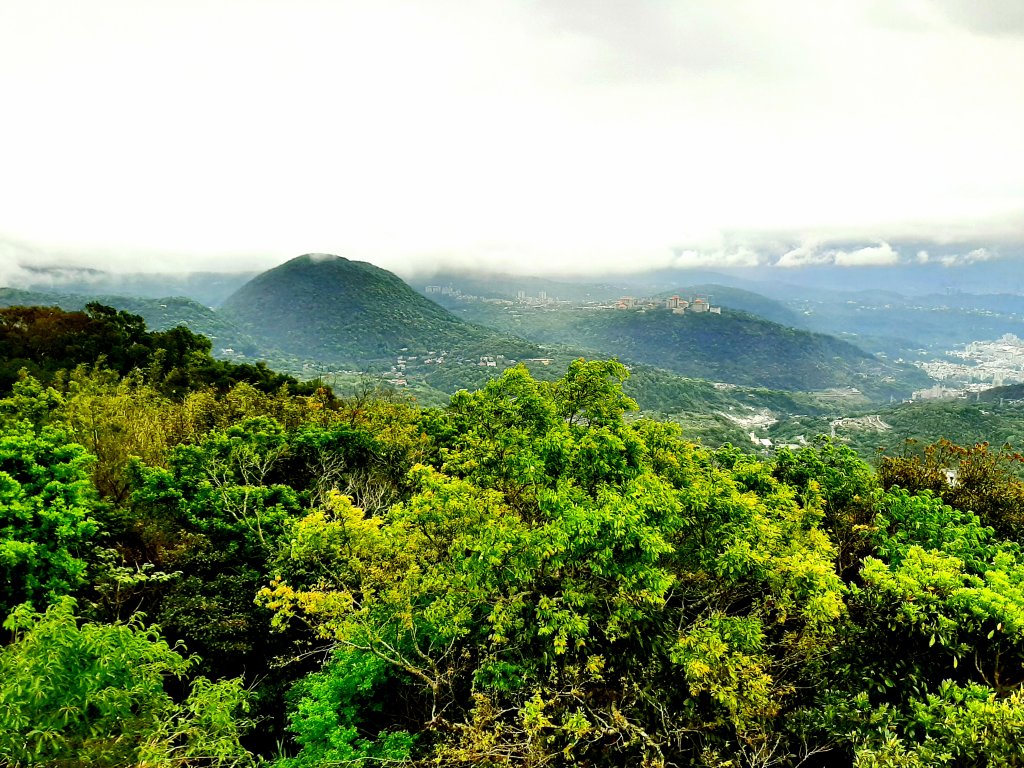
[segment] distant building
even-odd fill
[[[667,309],[671,310],[673,314],[684,314],[690,302],[676,295],[675,295],[666,300],[665,305]]]
[[[944,387],[940,385],[936,385],[930,388],[914,391],[911,397],[915,400],[927,400],[953,398],[958,394],[958,390]]]

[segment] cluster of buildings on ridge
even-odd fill
[[[641,310],[656,309],[663,306],[674,314],[695,313],[702,313],[721,314],[721,307],[712,307],[707,297],[696,296],[690,300],[682,299],[679,295],[675,295],[661,302],[655,299],[637,300],[632,297],[624,297],[619,299],[615,305],[617,310]]]

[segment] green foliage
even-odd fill
[[[1008,652],[1019,658],[1024,644],[1024,568],[1018,546],[998,540],[973,514],[957,511],[926,493],[913,496],[902,490],[881,497],[877,519],[876,556],[863,559],[864,599],[876,601],[875,609],[889,615],[889,623],[903,625],[919,635],[929,635],[929,644],[947,648],[956,655],[997,645],[1000,652],[994,656],[996,667],[987,682],[1000,689]],[[974,661],[983,675],[980,659]]]
[[[28,421],[9,423],[0,434],[0,615],[5,615],[18,603],[29,601],[40,607],[57,597],[71,592],[85,581],[88,551],[96,539],[98,527],[92,516],[94,495],[87,473],[92,459],[81,445],[68,442],[66,434],[52,426],[43,426],[37,431]]]
[[[947,680],[933,693],[912,702],[909,716],[901,716],[890,708],[882,708],[871,713],[870,735],[857,745],[855,764],[859,768],[949,766],[1015,766],[1024,761],[1024,748],[1020,737],[1024,727],[1024,692],[1019,690],[1006,697],[999,697],[989,688],[976,684],[961,686]]]
[[[729,750],[762,743],[795,700],[795,670],[810,670],[843,611],[843,587],[832,567],[834,550],[817,526],[821,511],[799,505],[795,492],[774,480],[769,467],[747,460],[721,470],[666,425],[622,420],[632,403],[620,390],[626,370],[617,363],[580,361],[550,387],[535,381],[522,368],[512,369],[477,393],[461,393],[429,422],[443,469],[415,468],[416,493],[380,516],[369,517],[340,494],[295,524],[278,558],[279,575],[259,597],[282,626],[300,619],[339,648],[348,665],[388,670],[387,685],[369,675],[364,689],[338,683],[326,694],[304,699],[322,721],[349,724],[355,707],[368,708],[392,726],[379,734],[420,733],[416,750],[445,764],[581,761],[618,765],[635,759],[657,764],[700,754],[710,743]],[[304,746],[298,760],[313,761],[324,747]],[[761,488],[761,498],[746,491],[747,484]]]
[[[135,370],[144,371],[148,382],[166,394],[181,397],[189,391],[204,386],[212,386],[223,390],[243,380],[269,393],[287,385],[304,392],[313,392],[310,386],[300,385],[294,378],[273,372],[262,363],[238,365],[213,359],[209,339],[181,325],[160,331],[148,331],[143,317],[94,302],[85,304],[85,311],[69,312],[53,307],[8,307],[0,310],[0,393],[9,390],[23,368],[39,379],[49,383],[60,370],[71,370],[80,365],[100,365],[123,376]]]
[[[497,335],[482,328],[464,323],[446,310],[418,294],[393,274],[367,263],[350,261],[341,257],[305,255],[255,277],[225,301],[222,313],[265,344],[305,358],[336,363],[391,361],[405,348],[412,354],[450,350]]]
[[[868,543],[867,538],[875,513],[874,498],[878,483],[870,468],[850,448],[820,435],[813,444],[796,450],[784,447],[775,452],[774,475],[785,483],[800,489],[805,498],[809,500],[820,494],[823,502],[824,522],[837,548],[839,572],[846,575],[866,551]]]
[[[1024,543],[1024,485],[1019,474],[1024,457],[1007,446],[997,451],[991,450],[987,443],[978,443],[972,448],[964,448],[944,439],[923,449],[921,455],[884,456],[879,463],[878,475],[886,488],[899,487],[911,491],[929,490],[954,507],[975,513],[988,525],[992,525],[1001,536]]]
[[[926,491],[913,495],[901,489],[875,495],[877,512],[872,533],[873,554],[862,559],[858,583],[852,591],[850,612],[858,622],[842,635],[837,649],[835,673],[824,696],[827,727],[848,740],[856,753],[856,765],[960,765],[1017,764],[1021,715],[1019,694],[1024,646],[1024,570],[1017,545],[1000,540],[972,514],[953,509]]]
[[[302,509],[300,495],[292,486],[282,483],[278,473],[290,449],[288,436],[278,423],[261,416],[226,429],[209,431],[198,445],[177,445],[167,458],[168,467],[150,467],[136,461],[129,468],[134,519],[146,527],[138,531],[146,548],[161,547],[157,562],[161,569],[178,571],[179,577],[160,589],[159,607],[154,612],[164,628],[175,637],[187,638],[203,656],[220,661],[220,668],[238,674],[244,654],[265,645],[266,616],[252,604],[253,595],[267,577],[267,559],[276,549],[288,520]]]
[[[636,416],[634,397],[668,379],[639,368],[640,388],[620,362],[576,359],[563,369],[512,367],[440,408],[418,409],[396,393],[357,387],[340,399],[323,389],[305,396],[243,383],[223,389],[207,386],[191,362],[174,390],[159,360],[126,376],[91,365],[53,376],[51,387],[24,376],[0,404],[0,566],[13,635],[0,663],[0,764],[232,765],[254,761],[239,745],[251,705],[262,726],[246,743],[286,768],[347,764],[593,766],[1020,765],[1024,644],[1024,559],[1019,546],[1019,457],[1011,451],[941,445],[881,462],[877,476],[850,447],[826,438],[761,459],[726,444],[713,452],[685,440],[685,426]],[[755,408],[814,406],[813,399],[690,383],[673,391],[710,420]],[[140,329],[132,319],[95,311],[128,339]],[[158,619],[163,634],[145,626],[139,610]],[[68,593],[80,598],[86,617],[76,617]],[[183,658],[178,641],[206,657]]]
[[[238,766],[252,763],[252,756],[239,744],[240,733],[245,727],[246,696],[237,680],[214,683],[202,678],[193,681],[188,699],[178,704],[164,691],[165,678],[182,678],[193,663],[165,642],[154,628],[145,628],[139,620],[117,625],[78,623],[71,599],[62,599],[41,615],[22,605],[7,620],[3,627],[14,632],[15,640],[0,652],[0,763],[19,766],[67,765],[116,766],[140,764],[164,767],[181,765]]]
[[[92,472],[92,480],[101,497],[115,504],[126,500],[129,489],[124,470],[132,457],[156,464],[163,461],[175,437],[171,424],[174,405],[153,386],[144,382],[140,371],[120,379],[113,371],[88,371],[80,365],[69,377],[59,418],[72,435],[85,446],[95,459]]]
[[[367,735],[382,708],[373,699],[372,693],[390,684],[388,665],[376,656],[339,649],[322,671],[308,675],[297,682],[290,694],[293,709],[288,723],[300,751],[296,757],[279,759],[275,764],[281,768],[317,768],[323,765],[402,762],[409,759],[414,739],[406,731],[379,731],[371,737]]]

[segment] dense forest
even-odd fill
[[[139,317],[92,304],[86,312],[14,307],[0,312],[0,765],[23,766],[578,766],[976,766],[1024,764],[1024,488],[1013,449],[942,442],[865,464],[851,448],[826,438],[759,458],[728,445],[712,450],[685,440],[682,426],[640,416],[623,387],[630,373],[617,361],[577,359],[552,381],[539,381],[519,365],[433,409],[372,388],[343,397],[261,367],[214,361],[208,341],[184,329],[151,333]]]
[[[559,344],[586,350],[612,350],[630,362],[656,366],[683,376],[733,383],[743,386],[803,391],[853,386],[876,399],[887,399],[892,395],[901,396],[928,383],[928,377],[915,368],[882,360],[843,339],[777,323],[744,311],[725,309],[721,314],[695,313],[676,315],[665,309],[618,311],[593,307],[547,306],[535,308],[479,302],[447,302],[453,312],[468,320],[543,344]],[[761,303],[748,298],[744,305],[770,310],[771,302],[763,297]]]

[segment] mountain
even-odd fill
[[[498,333],[464,322],[434,302],[424,298],[394,274],[370,264],[329,255],[309,254],[293,259],[250,280],[227,299],[221,309],[222,314],[263,343],[296,356],[337,364],[361,364],[393,361],[398,353],[414,354],[448,351],[484,342]]]
[[[603,350],[616,350],[623,358],[658,366],[686,376],[753,386],[790,390],[811,390],[851,386],[865,391],[878,387],[879,379],[894,373],[890,368],[853,345],[830,336],[812,333],[770,322],[749,314],[725,310],[721,315],[701,314],[674,315],[667,311],[651,312],[609,311],[580,315],[560,332],[539,340],[575,344]],[[914,371],[903,371],[923,384],[928,379]]]
[[[591,351],[600,356],[618,356],[624,361],[656,366],[683,376],[756,387],[800,391],[820,390],[838,387],[853,387],[875,398],[902,396],[930,381],[926,375],[913,367],[888,363],[843,340],[771,322],[748,313],[725,309],[719,314],[708,313],[675,315],[661,307],[644,311],[548,304],[541,307],[463,300],[456,311],[466,319],[542,344],[560,344]]]

